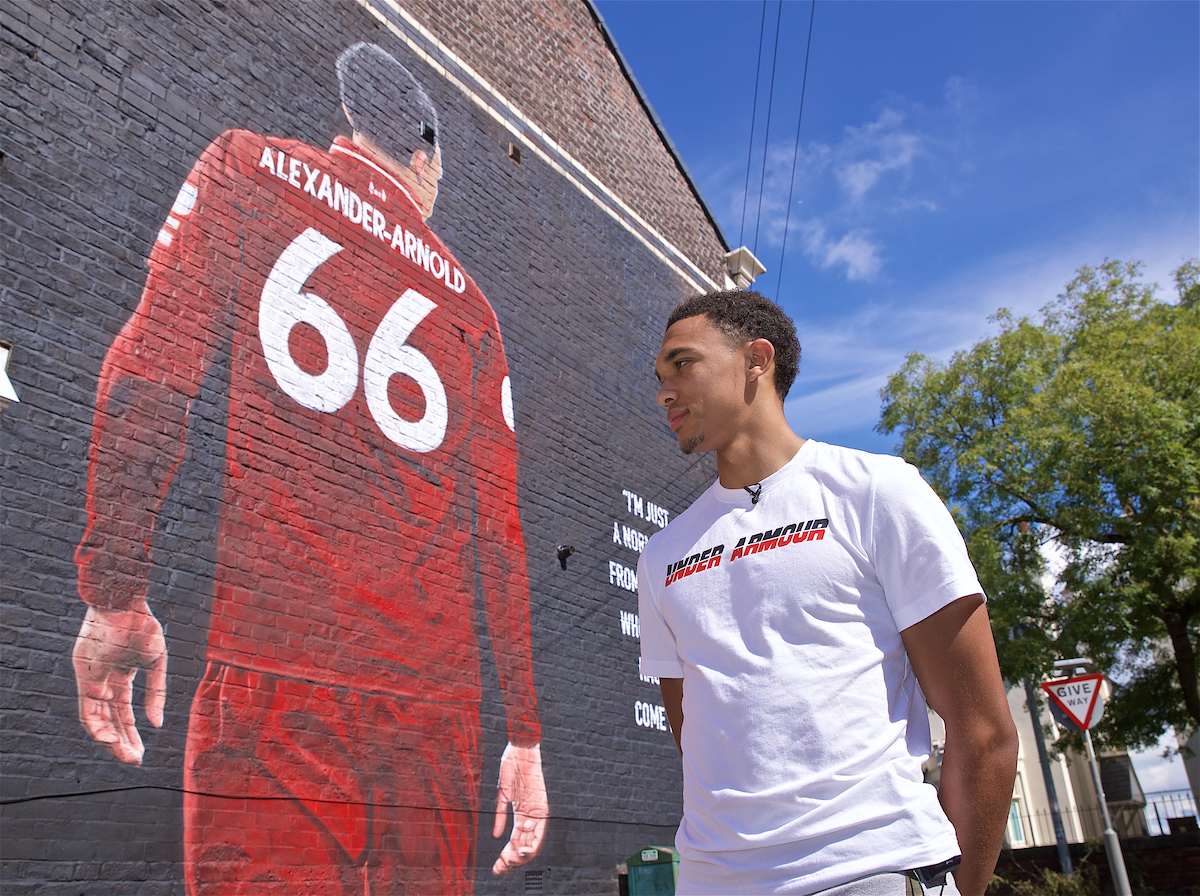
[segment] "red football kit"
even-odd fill
[[[387,859],[380,802],[431,812],[433,854],[414,850],[408,862],[447,861],[458,876],[441,879],[448,892],[470,887],[477,802],[479,669],[477,581],[503,691],[511,742],[529,746],[540,739],[529,646],[528,580],[516,492],[517,455],[506,363],[495,314],[479,289],[423,221],[421,207],[404,186],[360,146],[340,136],[327,153],[294,141],[229,130],[204,151],[184,184],[151,253],[149,275],[141,303],[112,346],[101,370],[89,465],[86,531],[77,553],[80,596],[93,607],[124,608],[146,596],[151,536],[200,388],[213,364],[229,364],[228,430],[207,672],[192,708],[185,784],[210,796],[239,798],[240,816],[189,795],[185,815],[190,890],[214,872],[201,854],[209,842],[244,847],[243,871],[296,843],[302,815],[349,858],[336,892],[361,890]],[[262,811],[279,818],[279,842],[251,818]],[[280,869],[248,889],[299,884]],[[384,879],[390,893],[404,875],[393,868]],[[404,766],[409,785],[397,784],[396,764]]]

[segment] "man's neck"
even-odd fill
[[[416,176],[412,170],[399,162],[385,152],[367,136],[355,130],[350,139],[357,146],[368,154],[382,167],[403,184],[406,192],[421,213],[423,220],[429,218],[418,197],[418,192],[415,182]]]
[[[743,432],[729,446],[716,452],[719,480],[723,487],[733,489],[755,485],[785,466],[796,454],[805,441],[785,424],[781,427],[777,426],[765,433]]]

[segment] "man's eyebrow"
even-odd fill
[[[674,348],[660,360],[664,363],[669,363],[682,354],[693,352],[693,348],[686,346]],[[662,378],[657,369],[657,363],[656,361],[654,373],[660,383],[662,382]]]
[[[673,349],[664,356],[663,361],[668,362],[668,363],[673,360],[681,354],[693,352],[693,348],[684,346],[686,347],[680,347]]]

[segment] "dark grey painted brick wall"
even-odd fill
[[[149,249],[183,178],[202,148],[228,126],[297,138],[321,147],[344,130],[333,67],[337,52],[355,40],[376,40],[413,69],[442,111],[445,176],[432,225],[480,286],[499,315],[512,374],[521,460],[520,498],[531,582],[534,662],[544,731],[543,751],[552,815],[547,845],[532,868],[545,870],[546,892],[616,892],[616,862],[646,843],[670,844],[680,810],[678,757],[669,734],[634,725],[634,700],[658,703],[657,689],[636,676],[637,641],[620,632],[619,610],[636,611],[635,595],[609,584],[609,560],[636,567],[636,554],[612,543],[613,521],[655,531],[626,513],[625,488],[678,513],[712,478],[710,462],[680,457],[653,401],[652,358],[668,309],[692,289],[633,237],[529,151],[518,166],[505,154],[511,136],[352,2],[0,2],[0,337],[16,344],[8,371],[21,399],[0,416],[2,547],[0,855],[5,893],[180,893],[181,765],[189,702],[203,665],[225,434],[225,374],[210,374],[188,434],[189,451],[171,486],[156,532],[151,603],[167,629],[171,662],[166,724],[157,732],[142,724],[147,760],[141,768],[122,767],[86,738],[77,720],[70,650],[84,610],[76,592],[73,554],[83,528],[87,453],[100,363],[142,293]],[[493,801],[497,762],[506,737],[495,677],[485,653],[483,807]],[[494,880],[487,871],[496,851],[486,819],[480,834],[478,892],[523,893],[521,873]],[[561,542],[576,546],[564,571],[554,555]],[[487,4],[479,5],[477,27],[487,31]]]

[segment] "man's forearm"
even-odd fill
[[[123,373],[120,356],[107,361],[97,400],[97,411],[93,425],[86,498],[87,526],[76,553],[78,591],[86,604],[103,609],[128,610],[145,606],[150,565],[148,548],[168,483],[183,452],[189,396],[152,381]]]
[[[930,705],[946,722],[946,747],[943,757],[939,795],[944,811],[955,828],[963,859],[954,877],[963,896],[982,896],[1001,850],[1015,776],[1018,741],[997,659],[994,642],[981,594],[962,597],[901,633],[910,661]]]
[[[947,816],[955,828],[963,858],[962,863],[953,875],[963,896],[976,896],[983,893],[992,875],[1003,841],[1016,771],[1017,741],[1015,730],[1001,725],[986,738],[975,736],[970,743],[964,738],[956,739],[947,731],[947,743],[942,762],[939,798]]]
[[[682,679],[660,678],[660,689],[671,730],[680,753],[682,755],[681,737],[684,718],[682,709],[683,683]]]

